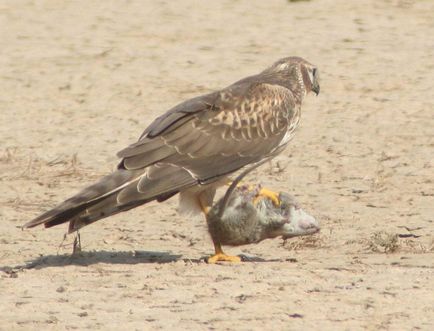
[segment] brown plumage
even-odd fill
[[[259,74],[245,78],[221,90],[188,100],[176,106],[158,118],[146,129],[137,142],[122,150],[117,154],[122,159],[116,171],[24,225],[27,229],[43,223],[46,228],[69,221],[69,233],[100,219],[138,206],[153,200],[163,201],[178,193],[181,193],[181,204],[188,205],[192,210],[210,208],[217,187],[228,176],[248,165],[273,156],[280,152],[292,137],[299,122],[301,104],[305,95],[309,92],[319,93],[318,69],[300,57],[288,57],[280,60]]]

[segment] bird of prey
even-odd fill
[[[272,157],[281,152],[293,136],[300,120],[301,104],[307,93],[312,92],[318,94],[320,90],[318,68],[300,57],[288,57],[279,60],[260,73],[242,79],[223,89],[190,99],[179,104],[154,120],[145,130],[137,142],[120,151],[118,155],[121,159],[116,171],[112,173],[24,225],[24,229],[43,224],[47,228],[69,221],[69,234],[100,219],[125,211],[155,200],[161,202],[179,193],[180,197],[180,210],[194,213],[202,211],[206,215],[210,208],[217,188],[227,183],[229,176],[246,167]],[[220,246],[216,244],[214,260],[233,261],[233,257],[224,254]],[[263,188],[259,195],[268,196],[277,206],[279,194]]]

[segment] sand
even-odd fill
[[[434,329],[434,230],[433,145],[434,3],[430,1],[269,1],[31,1],[8,1],[0,3],[0,225],[0,330],[47,330],[96,329],[178,330],[430,330]],[[265,185],[295,195],[304,208],[321,221],[322,229],[319,235],[286,241],[270,240],[254,245],[225,249],[230,253],[256,257],[253,261],[236,264],[207,265],[202,259],[213,252],[205,221],[178,216],[175,197],[163,204],[153,203],[93,224],[81,231],[83,253],[70,258],[73,235],[62,241],[66,227],[21,231],[21,225],[117,167],[116,152],[136,140],[152,119],[183,100],[225,86],[245,76],[258,72],[279,58],[298,54],[318,66],[321,73],[321,95],[306,98],[300,129],[286,151],[270,164],[263,165],[250,178]]]

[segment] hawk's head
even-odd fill
[[[305,90],[305,93],[314,92],[317,96],[320,92],[319,77],[319,72],[316,66],[308,62],[300,57],[289,57],[278,60],[273,65],[264,71],[271,74],[278,74],[280,78],[288,82],[293,88],[295,83],[301,88]]]

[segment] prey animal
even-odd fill
[[[311,235],[320,231],[320,224],[315,218],[303,210],[293,196],[283,192],[279,192],[279,205],[276,206],[270,198],[260,196],[261,185],[238,185],[238,183],[253,167],[244,172],[235,179],[221,199],[214,204],[207,216],[208,230],[215,246],[220,246],[224,245],[235,246],[258,243],[264,240],[279,237],[286,239],[300,236]],[[214,256],[207,259],[208,263],[215,263],[220,260]],[[237,261],[236,257],[233,257],[233,262]],[[239,257],[238,261],[242,261]]]

